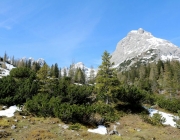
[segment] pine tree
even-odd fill
[[[74,77],[75,82],[83,84],[85,83],[85,77],[83,71],[82,72],[81,68],[77,68],[75,74],[75,79]]]
[[[163,82],[164,72],[162,66],[160,69],[159,80],[158,78],[158,83],[161,89],[165,88],[164,87],[164,80]]]
[[[6,52],[5,52],[3,60],[4,64],[6,62],[8,57]]]
[[[151,84],[151,88],[154,93],[157,89],[158,85],[157,81],[158,73],[158,72],[156,64],[153,63],[151,66],[149,78]]]
[[[11,64],[14,65],[15,65],[14,55],[11,59]]]
[[[43,67],[41,67],[39,71],[37,73],[37,77],[40,83],[41,88],[40,89],[39,91],[43,93],[48,91],[48,81],[47,83],[48,79],[46,78],[48,78],[50,71],[50,69],[48,65],[46,64],[44,64]]]
[[[96,81],[96,88],[98,92],[98,96],[99,94],[106,102],[106,104],[109,104],[110,101],[112,101],[112,97],[114,93],[115,93],[118,88],[119,82],[117,76],[116,70],[113,67],[112,69],[113,63],[110,62],[111,57],[109,53],[106,51],[105,51],[102,56],[102,63],[99,67],[99,70],[97,74]]]
[[[169,92],[172,90],[173,84],[173,74],[172,69],[170,63],[170,61],[167,61],[164,66],[164,77],[163,78],[164,84],[163,84],[165,89]]]
[[[36,72],[40,69],[40,64],[36,62],[33,62],[33,63],[31,67],[32,70]]]
[[[19,60],[18,63],[17,67],[20,68],[20,67],[24,67],[25,65],[25,64],[24,60]]]
[[[54,74],[55,78],[58,78],[59,76],[59,70],[58,65],[59,64],[55,63],[54,70]]]
[[[63,70],[63,76],[64,78],[67,77],[67,72],[65,67]]]
[[[60,67],[59,70],[59,74],[58,78],[61,79],[62,78],[61,69]]]
[[[71,79],[71,83],[74,83],[75,79],[75,72],[76,68],[75,70],[75,64],[73,62],[70,66],[68,73],[68,77],[72,78]]]
[[[91,66],[90,74],[89,78],[89,82],[90,84],[94,84],[95,80],[95,72],[93,66]]]
[[[31,63],[32,63],[30,58],[28,61],[27,67],[31,69]]]
[[[54,69],[54,65],[52,65],[50,69],[50,76],[53,77],[55,76]]]
[[[47,78],[49,74],[49,66],[46,64],[44,64],[43,67],[42,66],[38,72],[37,71],[37,76],[40,80],[44,80],[47,79]]]

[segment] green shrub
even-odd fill
[[[71,130],[80,130],[82,126],[81,124],[77,123],[70,125],[69,128]]]
[[[158,113],[154,113],[156,114],[152,114],[154,115],[151,117],[147,115],[142,115],[142,117],[143,121],[152,125],[156,125],[160,126],[164,124],[163,123],[167,120],[163,117],[162,116],[162,115]]]
[[[174,99],[166,99],[163,97],[159,97],[157,100],[157,102],[159,106],[160,107],[165,109],[171,112],[175,113],[179,112],[177,111],[180,110],[180,99],[172,98]]]

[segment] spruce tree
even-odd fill
[[[47,92],[48,90],[48,83],[49,85],[48,81],[49,83],[48,78],[50,71],[50,69],[48,65],[46,64],[44,64],[43,67],[42,66],[38,72],[37,70],[37,77],[39,81],[40,85],[40,90],[39,91],[43,93]]]
[[[64,78],[67,77],[67,71],[65,67],[63,70],[63,76]]]
[[[5,52],[3,60],[4,64],[6,62],[8,57],[6,52]]]
[[[90,84],[94,84],[95,80],[95,72],[93,67],[91,66],[90,74],[89,78],[89,82]]]
[[[54,70],[54,74],[55,78],[58,78],[59,76],[59,70],[58,65],[59,64],[55,63]]]
[[[59,74],[58,78],[61,79],[62,78],[61,69],[60,67],[59,70]]]
[[[109,104],[112,100],[113,94],[115,94],[118,88],[119,84],[118,77],[117,79],[117,74],[115,68],[111,67],[115,64],[110,62],[111,56],[107,51],[105,51],[102,56],[102,64],[99,66],[99,70],[97,74],[96,81],[96,88],[99,96],[103,98],[105,100],[106,104]]]
[[[154,93],[156,91],[158,86],[157,79],[158,75],[158,71],[157,67],[155,63],[154,62],[151,66],[150,72],[149,79],[151,85],[151,89]]]
[[[72,78],[71,79],[71,83],[74,83],[75,77],[75,64],[73,62],[70,66],[70,68],[68,72],[68,77]]]
[[[52,65],[50,69],[50,76],[53,77],[55,76],[54,69],[54,65]]]

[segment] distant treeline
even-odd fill
[[[164,62],[160,60],[157,62],[155,62],[146,64],[142,64],[140,65],[136,64],[127,71],[120,72],[118,73],[118,77],[122,84],[133,85],[134,85],[140,88],[153,93],[158,93],[162,94],[166,93],[171,96],[174,96],[179,95],[180,87],[180,62],[178,61],[168,61]]]

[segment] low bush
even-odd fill
[[[142,117],[143,121],[152,125],[155,125],[162,126],[165,121],[166,121],[164,117],[162,117],[162,115],[158,113],[154,113],[156,114],[152,114],[154,115],[151,117],[147,115],[142,115]]]

